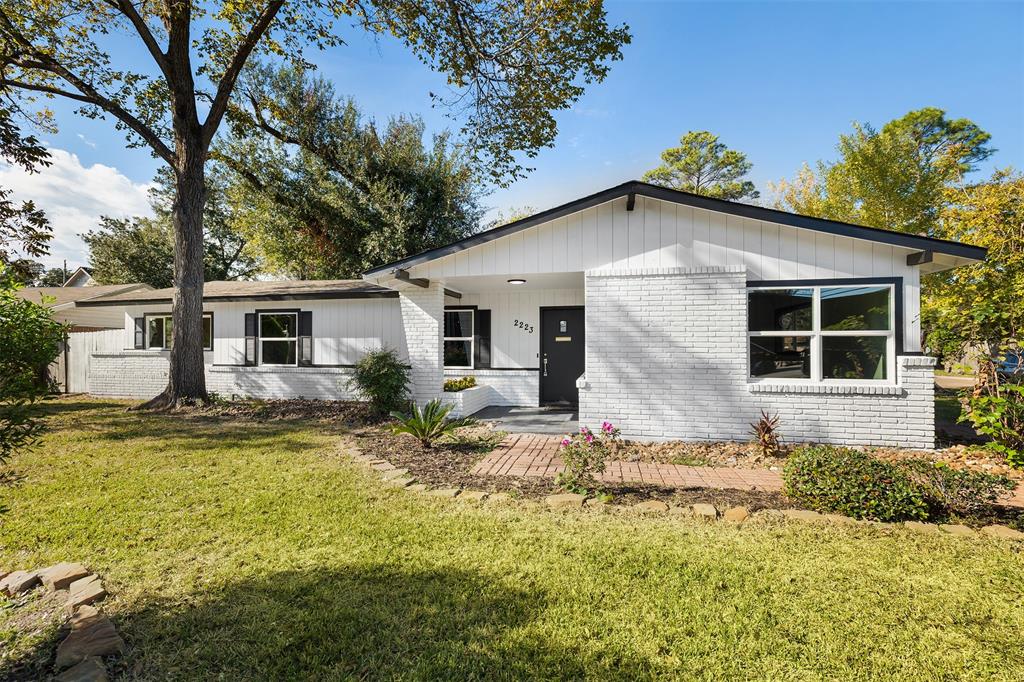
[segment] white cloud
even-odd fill
[[[86,264],[88,251],[80,235],[97,227],[100,216],[121,217],[152,214],[148,199],[149,184],[136,184],[115,168],[100,164],[84,167],[76,155],[60,149],[50,149],[52,165],[33,174],[27,173],[21,168],[0,163],[0,186],[12,190],[16,200],[32,200],[45,211],[53,228],[53,238],[50,243],[50,255],[40,259],[49,267],[59,267],[66,258],[70,267]]]

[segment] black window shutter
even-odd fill
[[[253,366],[257,364],[257,313],[245,313],[245,357],[244,364],[247,366]]]
[[[299,316],[299,353],[298,362],[299,366],[312,366],[313,362],[312,333],[312,311],[300,311]]]
[[[134,323],[135,327],[134,332],[134,349],[142,349],[145,345],[145,316],[134,318]]]
[[[475,362],[474,364],[476,368],[491,368],[491,310],[477,310],[475,316]]]

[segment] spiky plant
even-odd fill
[[[780,419],[778,415],[770,415],[765,411],[761,409],[761,418],[756,422],[751,424],[751,432],[754,437],[754,442],[757,452],[756,460],[778,457],[782,453],[781,438],[778,428]]]
[[[475,423],[474,419],[467,417],[449,419],[448,416],[455,406],[451,404],[443,404],[438,398],[427,403],[422,409],[413,403],[410,415],[392,411],[391,416],[397,419],[399,423],[393,426],[393,432],[398,433],[406,433],[416,437],[425,448],[432,448],[435,442],[446,436],[451,435],[455,430]]]

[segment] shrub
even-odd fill
[[[1005,476],[952,468],[947,463],[916,459],[899,462],[897,466],[903,467],[920,490],[934,512],[943,513],[951,512],[963,516],[971,515],[980,512],[985,506],[999,501],[1004,494],[1014,490],[1015,483]]]
[[[434,443],[443,437],[451,435],[455,430],[475,423],[474,419],[468,417],[449,419],[448,415],[455,405],[445,405],[438,398],[426,404],[422,410],[417,405],[413,404],[410,414],[404,414],[397,412],[392,412],[392,416],[400,422],[393,427],[394,433],[407,433],[417,438],[424,447],[432,448]]]
[[[929,509],[923,494],[905,470],[856,450],[826,446],[808,446],[799,449],[791,455],[783,471],[785,493],[790,499],[817,511],[838,513],[853,517],[890,521],[927,518]]]
[[[474,376],[467,376],[459,378],[445,380],[443,387],[445,392],[458,392],[477,386],[476,379]]]
[[[556,483],[569,492],[586,493],[599,487],[593,474],[604,472],[610,447],[619,438],[619,430],[605,420],[599,433],[595,435],[588,427],[581,427],[579,432],[563,439],[560,446],[560,452],[565,468],[556,478]]]
[[[777,414],[772,417],[762,409],[760,419],[755,423],[751,423],[751,432],[754,437],[754,443],[757,450],[757,459],[774,458],[781,455],[781,438],[778,430],[779,418]]]
[[[966,400],[967,408],[959,421],[969,421],[978,432],[989,436],[992,440],[984,445],[987,448],[1002,454],[1010,465],[1016,468],[1024,468],[1024,385],[1016,383],[1006,383],[999,386],[994,392],[971,395]]]
[[[367,353],[355,366],[353,375],[348,384],[368,400],[372,409],[379,414],[385,414],[405,407],[408,399],[408,369],[399,359],[395,350],[381,348]]]

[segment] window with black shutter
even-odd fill
[[[475,317],[475,364],[476,368],[491,368],[491,310],[477,310]]]
[[[298,364],[301,366],[312,366],[313,362],[312,315],[312,311],[301,311],[299,314],[299,353]]]
[[[256,313],[246,313],[244,325],[245,327],[245,355],[244,364],[248,366],[253,366],[257,364],[257,317]]]

